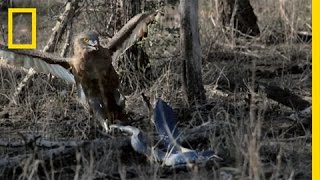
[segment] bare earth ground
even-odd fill
[[[231,37],[229,32],[223,32],[219,27],[214,27],[212,21],[215,17],[214,3],[200,1],[200,28],[203,59],[203,77],[208,103],[204,105],[190,108],[186,106],[182,96],[179,51],[179,31],[170,31],[154,26],[143,46],[149,56],[154,77],[149,86],[145,88],[139,87],[133,73],[130,77],[136,91],[129,91],[127,98],[127,108],[133,119],[131,124],[150,133],[148,113],[139,94],[144,91],[151,98],[161,97],[172,106],[177,113],[179,126],[183,132],[206,123],[211,128],[189,142],[185,144],[197,149],[212,148],[224,159],[191,168],[187,171],[172,171],[146,159],[142,156],[134,153],[130,147],[117,149],[121,143],[127,141],[125,136],[109,137],[101,137],[90,134],[90,115],[77,100],[71,86],[56,77],[51,80],[44,74],[35,75],[20,96],[16,104],[10,102],[13,98],[13,94],[19,83],[26,75],[26,71],[0,66],[0,145],[6,142],[20,142],[29,134],[40,135],[43,140],[66,142],[74,140],[90,140],[95,139],[99,142],[89,146],[76,148],[73,156],[61,155],[62,158],[45,159],[41,158],[47,148],[30,145],[19,147],[0,146],[0,152],[0,159],[23,156],[27,154],[33,154],[19,163],[19,167],[9,173],[4,168],[0,170],[4,177],[15,179],[19,178],[24,179],[132,179],[252,179],[257,176],[261,179],[311,179],[311,116],[306,119],[292,117],[296,111],[267,98],[263,92],[259,92],[250,100],[249,91],[252,86],[253,79],[288,89],[311,103],[311,43],[298,43],[291,33],[290,26],[296,30],[311,31],[308,27],[311,19],[311,2],[303,3],[298,0],[292,0],[285,5],[288,20],[282,19],[279,1],[267,2],[252,2],[259,21],[262,37],[251,39]],[[63,9],[61,3],[44,9],[38,20],[38,50],[43,48],[59,14]],[[74,23],[74,34],[83,30],[87,22],[81,14]],[[289,71],[285,68],[295,64],[301,69]],[[7,15],[1,11],[0,20],[5,19]],[[120,142],[107,144],[115,140]],[[127,83],[123,89],[129,88]]]

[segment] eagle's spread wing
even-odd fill
[[[9,49],[5,46],[0,44],[0,62],[18,67],[22,67],[28,69],[32,68],[35,70],[39,72],[50,73],[62,79],[63,79],[69,83],[75,83],[74,77],[73,75],[69,70],[70,66],[68,62],[68,59],[55,56],[55,55],[34,50],[17,50]]]
[[[155,12],[141,13],[137,15],[132,18],[119,30],[117,34],[114,35],[112,39],[108,42],[107,47],[111,52],[113,61],[115,60],[124,52],[135,43],[138,39],[143,37],[146,35],[148,28],[147,29],[148,24],[149,24],[155,21],[158,14],[158,11]]]

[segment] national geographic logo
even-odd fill
[[[11,49],[36,49],[36,8],[8,8],[8,48]],[[22,14],[29,13],[31,14],[32,23],[31,26],[31,43],[29,44],[14,44],[13,41],[14,36],[13,31],[13,25],[14,27],[13,21],[13,17],[14,13],[18,14]]]

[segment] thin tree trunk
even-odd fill
[[[260,35],[260,31],[257,22],[257,18],[252,7],[250,3],[250,0],[218,0],[218,6],[220,16],[219,19],[221,22],[223,26],[232,26],[239,31],[244,34],[250,35],[252,36],[256,36]]]
[[[199,34],[198,17],[198,0],[180,0],[181,27],[180,30],[181,55],[183,63],[182,62],[183,74],[182,72],[183,80],[183,88],[185,92],[186,98],[189,105],[196,103],[202,103],[206,100],[204,87],[203,86],[201,68],[202,63],[201,56],[201,50]]]

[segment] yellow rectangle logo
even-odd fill
[[[36,12],[36,8],[8,8],[8,48],[11,49],[36,49]],[[31,24],[32,31],[31,29],[32,35],[31,35],[32,37],[31,44],[14,44],[13,41],[13,13],[31,13],[32,25]]]

